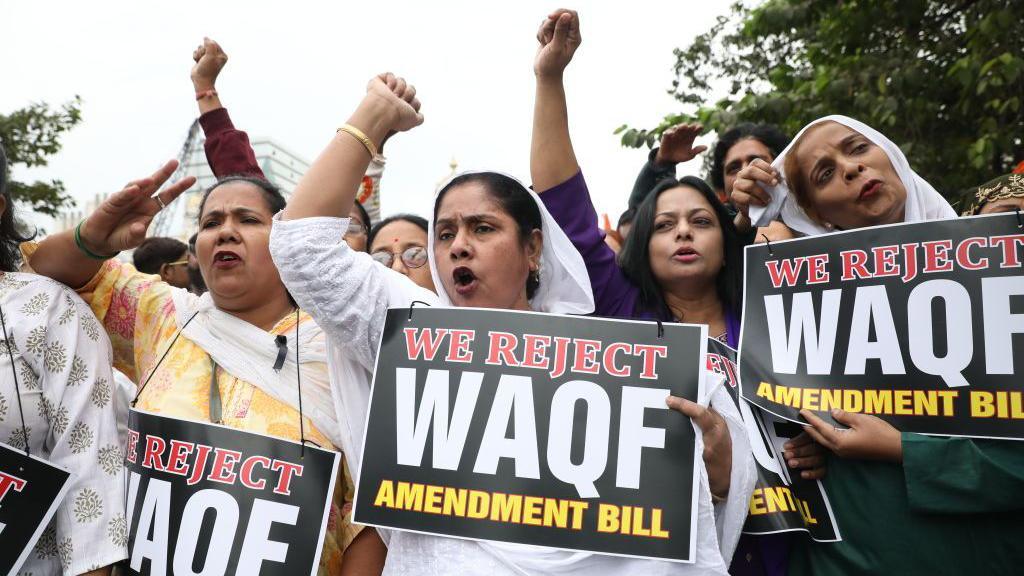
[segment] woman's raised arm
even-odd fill
[[[194,176],[187,176],[157,193],[161,185],[174,173],[178,163],[172,159],[150,176],[131,182],[120,191],[111,195],[73,230],[52,235],[40,242],[28,263],[36,273],[49,277],[72,288],[82,287],[98,272],[103,262],[121,252],[138,246],[145,238],[148,227],[157,213],[195,183]]]
[[[560,9],[548,16],[539,29],[537,36],[540,45],[535,60],[536,90],[530,163],[531,177],[534,190],[540,193],[566,181],[579,171],[579,166],[570,140],[566,99],[563,81],[563,73],[581,42],[579,20],[575,11]]]
[[[419,104],[414,87],[395,75],[388,73],[373,78],[369,82],[366,95],[356,110],[338,132],[299,182],[282,216],[283,221],[318,216],[344,217],[348,215],[367,167],[389,133],[409,130],[423,122],[423,115],[419,113]]]

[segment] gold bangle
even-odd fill
[[[361,142],[370,156],[371,160],[377,157],[377,149],[374,143],[359,129],[349,124],[345,124],[339,128],[337,132],[344,132],[352,136]]]

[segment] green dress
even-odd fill
[[[1024,574],[1024,441],[1000,440],[976,440],[903,433],[903,465],[830,457],[825,486],[844,541],[837,543],[816,543],[807,538],[795,539],[789,570],[790,575],[929,574]]]

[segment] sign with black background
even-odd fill
[[[664,398],[670,393],[696,401],[702,385],[706,326],[666,324],[661,338],[654,323],[463,308],[389,310],[378,356],[353,519],[358,523],[434,534],[689,562],[695,560],[696,474],[695,432],[688,418],[667,408]]]
[[[767,534],[800,531],[808,533],[813,540],[825,542],[837,541],[841,539],[824,487],[819,480],[805,480],[798,474],[789,475],[789,485],[778,475],[757,463],[758,477],[749,507],[749,512],[742,531],[747,534]],[[736,351],[719,340],[708,338],[708,370],[727,377],[726,388],[741,410],[743,401],[739,396],[738,369],[736,365]],[[774,455],[778,452],[769,436],[768,425],[778,438],[790,439],[800,433],[800,427],[774,417],[755,406],[750,406],[754,418],[769,452]],[[780,458],[779,465],[785,467],[785,462]]]
[[[14,575],[32,551],[33,547],[65,496],[70,478],[70,473],[36,456],[28,456],[23,452],[0,442],[0,575]]]
[[[877,227],[746,247],[745,257],[745,296],[739,360],[744,399],[788,420],[800,422],[799,410],[806,407],[831,423],[830,408],[877,415],[904,432],[960,436],[1024,439],[1024,233],[1013,213]]]
[[[162,574],[210,571],[219,574],[252,574],[294,576],[298,574],[316,574],[341,454],[307,445],[304,450],[298,443],[212,424],[182,420],[134,410],[129,413],[129,434],[126,458],[129,531],[128,556],[129,573]]]

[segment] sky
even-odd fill
[[[268,137],[311,162],[361,100],[368,79],[380,71],[394,71],[416,85],[426,123],[387,142],[388,165],[382,183],[382,211],[429,213],[434,186],[447,175],[452,157],[461,169],[491,169],[509,172],[527,181],[534,86],[532,67],[538,26],[550,11],[563,6],[579,10],[583,42],[565,76],[572,140],[599,213],[608,212],[614,221],[622,210],[648,151],[623,148],[613,130],[618,126],[650,127],[682,106],[667,93],[673,79],[674,47],[684,47],[728,10],[728,0],[674,2],[641,0],[627,2],[587,1],[570,5],[531,0],[492,2],[374,0],[370,2],[226,2],[182,0],[173,3],[20,1],[0,1],[0,39],[5,57],[0,112],[7,112],[40,100],[56,105],[81,95],[83,122],[65,137],[63,148],[44,169],[15,168],[16,179],[60,178],[80,205],[98,193],[111,193],[177,155],[192,120],[198,115],[189,74],[192,51],[206,35],[220,42],[230,59],[216,86],[235,123],[254,139]],[[700,158],[680,167],[680,174],[699,174]],[[29,220],[47,227],[48,220],[37,217]],[[703,136],[696,143],[711,144],[712,136]]]

